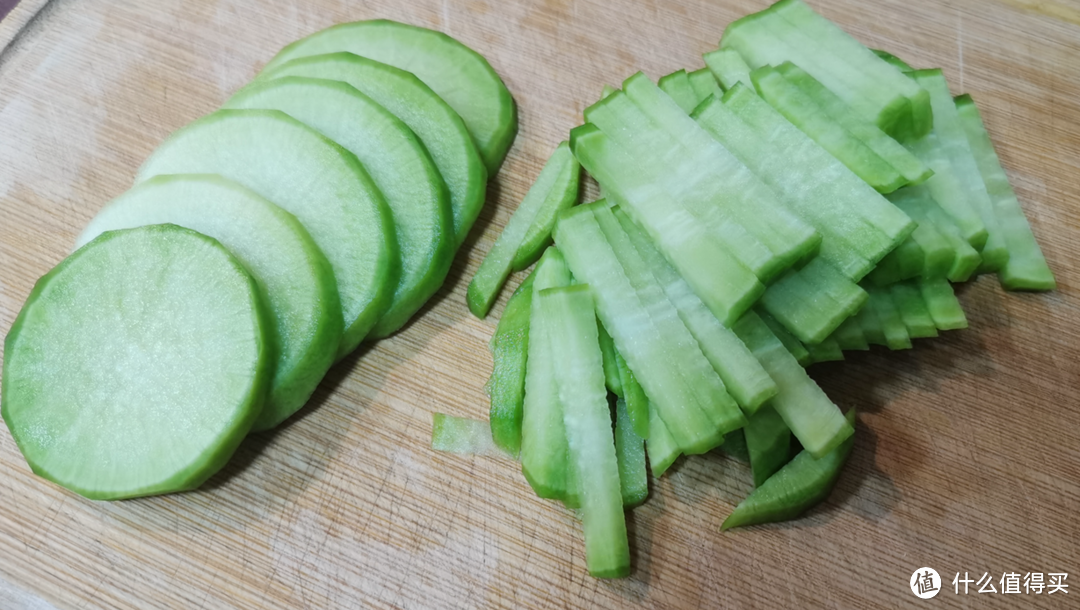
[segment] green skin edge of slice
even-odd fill
[[[355,155],[369,173],[386,200],[392,215],[400,258],[400,277],[389,307],[369,333],[372,338],[386,337],[401,328],[443,284],[453,258],[454,236],[449,195],[446,185],[426,150],[410,128],[374,100],[344,82],[302,77],[283,77],[254,83],[237,94],[226,103],[225,108],[279,110],[299,120]]]
[[[343,324],[335,277],[329,262],[295,217],[242,186],[215,175],[171,175],[152,178],[109,203],[89,224],[77,241],[76,248],[81,247],[105,231],[168,223],[194,230],[218,240],[241,262],[256,281],[273,322],[267,330],[274,349],[273,374],[265,406],[251,430],[262,431],[280,424],[304,405],[331,365],[343,331]]]
[[[483,56],[455,39],[441,32],[388,20],[370,20],[335,25],[288,45],[271,60],[264,70],[272,69],[290,60],[300,57],[345,51],[386,63],[414,74],[438,94],[461,116],[478,148],[491,175],[498,171],[517,134],[518,126],[517,108],[512,96],[501,79]]]
[[[92,500],[114,500],[194,490],[224,466],[259,415],[270,380],[272,359],[266,330],[270,325],[269,315],[258,296],[258,287],[241,265],[216,240],[176,225],[154,225],[106,233],[74,253],[38,280],[6,338],[4,347],[3,384],[0,388],[0,397],[2,416],[19,448],[35,474]],[[44,456],[35,455],[35,451],[41,450],[39,436],[43,431],[23,430],[23,421],[27,407],[38,413],[38,407],[24,405],[24,400],[34,400],[21,394],[25,382],[21,376],[21,339],[24,333],[32,333],[33,329],[27,326],[37,307],[47,307],[53,282],[70,283],[69,269],[78,268],[83,259],[111,249],[135,247],[159,247],[168,240],[176,242],[173,249],[200,247],[214,252],[221,259],[215,264],[235,275],[250,309],[255,352],[249,367],[249,380],[233,408],[233,415],[204,447],[198,455],[193,455],[186,466],[134,488],[103,490],[64,479],[36,461]],[[82,401],[96,390],[104,392],[110,389],[81,386],[76,392]],[[91,367],[103,366],[99,346],[95,346]],[[61,347],[66,358],[73,354],[70,344]],[[38,352],[49,347],[37,342],[32,349]],[[65,451],[63,447],[52,446],[48,451]],[[72,375],[76,372],[69,367],[63,373]],[[211,286],[205,285],[196,290],[208,290]],[[218,285],[219,290],[236,289]],[[124,260],[131,260],[131,255],[125,253]],[[72,337],[65,335],[63,339],[68,342]],[[140,260],[148,254],[143,250]],[[163,277],[158,271],[155,279]]]

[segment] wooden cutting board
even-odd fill
[[[872,46],[888,49],[920,67],[943,66],[954,90],[974,94],[1061,287],[1051,295],[1004,294],[991,276],[959,289],[972,326],[898,354],[877,350],[810,370],[839,405],[861,410],[853,456],[827,505],[792,523],[719,534],[717,525],[752,487],[747,467],[717,454],[682,461],[652,487],[651,500],[628,517],[635,572],[630,579],[606,583],[586,576],[579,523],[570,512],[533,496],[514,461],[438,454],[429,449],[432,412],[486,418],[485,382],[492,364],[487,346],[509,289],[486,321],[471,317],[464,304],[465,285],[550,153],[602,89],[641,68],[654,77],[682,67],[697,68],[731,19],[766,6],[759,0],[582,0],[427,2],[296,0],[52,0],[0,57],[0,333],[6,333],[35,280],[65,256],[79,231],[103,204],[127,188],[138,165],[167,134],[221,104],[287,42],[336,22],[384,17],[444,30],[485,54],[513,92],[521,113],[520,133],[507,162],[488,190],[488,205],[456,261],[447,285],[410,327],[337,365],[303,413],[278,431],[249,438],[226,469],[198,492],[118,503],[88,502],[32,475],[6,431],[0,431],[0,608],[127,608],[579,608],[856,608],[916,606],[1077,608],[1080,594],[1080,448],[1077,232],[1080,183],[1080,8],[1070,0],[898,1],[814,0],[815,6]],[[1005,572],[1067,572],[1068,595],[955,594],[951,582],[956,572],[999,580]],[[918,600],[908,588],[912,572],[927,565],[942,574],[945,588],[932,603]]]

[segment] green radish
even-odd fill
[[[835,93],[864,118],[875,123],[885,132],[900,141],[919,139],[932,127],[929,96],[919,86],[834,24],[816,13],[801,0],[783,0],[763,11],[749,15],[728,25],[722,37],[720,47],[737,51],[751,68],[794,62]]]
[[[644,257],[611,208],[593,204],[590,209],[606,240],[636,291],[639,298],[649,311],[650,317],[665,339],[665,346],[669,351],[669,358],[676,358],[675,354],[682,354],[688,367],[683,372],[693,396],[712,425],[722,435],[745,424],[745,419],[736,400],[732,397],[721,377],[713,366],[700,342],[687,326],[679,312],[679,307],[669,298],[660,281],[652,271],[653,265]],[[683,450],[693,450],[685,446]]]
[[[433,413],[432,448],[439,451],[468,455],[476,455],[505,457],[505,454],[492,438],[490,426],[486,422],[467,418],[451,416],[440,413]]]
[[[445,183],[424,147],[408,126],[376,102],[347,84],[337,81],[299,77],[284,77],[254,83],[231,98],[224,108],[279,110],[308,125],[356,156],[385,198],[393,219],[401,266],[400,276],[389,307],[372,329],[370,335],[376,338],[384,337],[399,329],[442,285],[453,258],[455,242],[449,196]]]
[[[839,409],[807,374],[805,370],[755,313],[750,311],[732,328],[759,360],[765,369],[777,384],[779,392],[769,403],[780,415],[795,436],[807,450],[817,457],[825,455],[852,434],[852,428],[845,421]]]
[[[795,214],[747,167],[734,155],[715,142],[711,135],[684,112],[642,73],[638,72],[624,81],[623,86],[626,95],[640,111],[664,131],[668,137],[683,148],[695,151],[687,160],[691,165],[678,171],[692,171],[691,179],[684,183],[673,183],[671,192],[681,197],[700,197],[716,206],[726,207],[729,218],[740,224],[770,250],[780,263],[759,277],[764,281],[776,276],[779,271],[800,260],[817,248],[821,238],[813,227]],[[611,103],[612,97],[600,103]],[[660,154],[660,150],[652,151],[652,155]],[[645,156],[646,162],[651,161],[651,156]]]
[[[642,504],[648,497],[648,473],[646,464],[645,439],[636,434],[628,412],[626,402],[621,398],[616,402],[615,444],[621,493],[624,507],[631,508]]]
[[[578,197],[580,174],[580,166],[571,152],[567,142],[562,142],[556,148],[481,264],[469,285],[467,292],[467,303],[472,313],[481,318],[486,316],[512,269],[524,269],[537,260],[542,252],[551,242],[551,235],[558,213],[574,204]]]
[[[743,429],[755,486],[759,487],[788,461],[791,451],[791,432],[777,412],[770,405],[766,405],[747,419],[747,426]]]
[[[826,498],[833,488],[843,466],[850,454],[855,439],[853,435],[822,457],[816,456],[804,450],[759,486],[745,499],[736,508],[725,520],[721,526],[721,531],[736,527],[794,519]],[[855,426],[855,412],[851,409],[845,417],[850,427]]]
[[[1043,291],[1056,289],[1056,283],[1007,177],[983,123],[981,115],[970,96],[965,95],[954,99],[960,121],[991,199],[1002,230],[1009,255],[1008,259],[999,273],[1001,284],[1007,290],[1028,290]]]
[[[277,110],[220,110],[190,124],[170,136],[142,165],[135,182],[141,182],[160,174],[215,173],[243,185],[296,216],[331,263],[337,282],[346,327],[336,355],[340,358],[355,349],[389,306],[398,275],[398,254],[391,215],[384,198],[355,156],[300,122]]]
[[[521,447],[521,429],[529,344],[529,324],[535,271],[515,291],[507,303],[490,342],[490,348],[494,364],[492,373],[485,388],[490,400],[490,421],[491,433],[495,443],[512,456],[517,457]]]
[[[649,436],[650,422],[649,403],[646,395],[622,355],[616,349],[615,356],[622,392],[621,398],[624,399],[628,417],[637,436],[647,440]]]
[[[807,345],[806,348],[809,351],[811,364],[815,363],[835,361],[840,361],[844,360],[843,351],[836,339],[830,336],[820,343]]]
[[[778,321],[763,309],[755,311],[763,322],[768,326],[770,330],[784,346],[796,359],[799,364],[805,367],[812,363],[812,359],[809,351],[805,345],[795,337]]]
[[[551,343],[549,329],[562,323],[558,318],[550,318],[550,312],[541,309],[537,294],[542,290],[570,285],[572,277],[561,252],[553,246],[545,252],[534,273],[533,294],[530,307],[528,353],[521,430],[521,448],[520,457],[523,474],[539,497],[544,498],[559,499],[572,506],[577,504],[575,489],[568,477],[568,451],[566,433],[563,423],[563,407],[556,382],[555,372],[562,355],[555,351]]]
[[[869,306],[865,306],[856,314],[855,318],[859,324],[868,345],[873,345],[886,346],[887,342],[883,330],[882,322],[878,316],[875,309]]]
[[[613,208],[613,213],[643,262],[660,286],[713,368],[721,378],[728,391],[736,400],[746,413],[752,413],[769,399],[777,393],[777,387],[754,356],[731,330],[720,324],[651,242],[640,228],[619,208]]]
[[[722,95],[723,91],[720,87],[712,72],[707,67],[688,73],[691,86],[695,99],[695,107],[711,95]]]
[[[706,53],[703,57],[706,64],[725,91],[731,89],[739,82],[753,90],[753,84],[750,77],[751,69],[741,55],[734,49],[719,49]]]
[[[884,345],[891,350],[912,349],[911,338],[902,317],[893,300],[889,288],[875,287],[868,287],[869,298],[866,307],[874,312],[881,326],[881,330],[885,340]]]
[[[650,414],[657,412],[682,452],[702,453],[721,443],[723,434],[704,412],[697,395],[703,392],[716,399],[719,379],[710,379],[709,374],[715,375],[704,356],[682,337],[678,330],[681,323],[662,294],[645,286],[646,278],[641,268],[635,270],[633,281],[610,244],[593,213],[594,209],[606,209],[606,202],[573,207],[563,214],[555,230],[555,242],[565,257],[577,280],[589,284],[595,294],[598,316],[611,334],[619,353],[624,357],[650,401]],[[650,427],[649,439],[653,438],[654,427]]]
[[[921,276],[927,279],[935,279],[944,277],[953,282],[963,282],[970,278],[979,266],[982,259],[978,252],[963,235],[951,216],[939,205],[928,184],[907,187],[890,194],[888,199],[921,225],[933,226],[945,241],[945,246],[950,252],[946,255],[938,254],[939,258],[935,259],[933,267],[925,267]],[[931,261],[927,260],[925,264],[929,265]]]
[[[822,234],[821,254],[849,278],[858,281],[886,254],[902,242],[916,228],[914,222],[829,153],[747,88],[736,86],[720,99],[698,110],[696,118],[711,134],[733,150],[773,188],[784,194],[783,201]]]
[[[259,415],[268,387],[273,362],[266,330],[271,325],[255,282],[239,262],[214,239],[175,225],[155,225],[106,233],[84,246],[38,281],[5,340],[1,413],[22,453],[35,473],[90,499],[111,500],[195,489],[224,465]]]
[[[908,180],[894,167],[821,107],[808,95],[793,83],[786,79],[778,69],[771,66],[764,66],[751,72],[751,78],[759,95],[785,117],[857,175],[881,193],[891,192],[907,184]]]
[[[865,303],[866,293],[859,285],[838,271],[821,257],[816,257],[800,270],[790,270],[771,285],[761,299],[761,308],[774,316],[801,341],[809,343],[821,341]]]
[[[605,383],[609,390],[618,397],[623,397],[622,379],[620,375],[617,352],[612,339],[601,323],[598,328],[599,338],[599,342],[603,358],[603,365],[605,376]]]
[[[263,72],[258,80],[295,76],[342,81],[366,95],[403,121],[417,136],[427,150],[449,189],[456,248],[462,244],[483,206],[488,173],[461,117],[434,92],[414,75],[385,64],[349,53],[334,53],[295,59]]]
[[[918,338],[936,337],[938,333],[936,327],[917,286],[911,280],[890,285],[887,289],[906,328],[909,336],[913,339]]]
[[[696,105],[696,96],[688,75],[685,70],[679,70],[675,72],[664,76],[659,79],[657,84],[660,89],[675,101],[686,114],[690,114]]]
[[[77,239],[76,248],[80,248],[104,232],[155,224],[174,224],[194,230],[217,240],[234,255],[254,278],[273,322],[267,329],[274,355],[269,393],[260,415],[253,425],[255,431],[265,430],[281,423],[304,405],[333,362],[343,328],[341,311],[335,278],[330,264],[300,223],[290,214],[242,186],[215,175],[172,175],[155,177],[140,184],[105,206]]]
[[[682,453],[678,443],[672,435],[655,409],[649,408],[649,436],[646,442],[646,451],[652,475],[658,478],[671,466]],[[731,434],[736,434],[742,432],[738,430]]]
[[[856,315],[846,320],[834,333],[832,337],[840,348],[845,351],[851,350],[864,351],[869,350],[869,345]]]
[[[580,163],[601,185],[602,189],[628,213],[638,225],[645,229],[658,248],[691,286],[698,296],[721,322],[731,323],[758,299],[764,290],[764,286],[752,271],[732,255],[725,243],[701,224],[690,212],[651,180],[634,170],[634,159],[622,148],[592,124],[586,124],[571,130],[571,147]],[[558,225],[555,234],[557,243]]]
[[[715,246],[762,281],[772,277],[783,268],[786,262],[730,213],[735,209],[732,202],[714,197],[720,178],[714,175],[711,181],[705,179],[716,165],[723,167],[723,162],[711,163],[695,159],[660,125],[656,124],[636,106],[630,98],[621,91],[610,95],[585,110],[584,117],[603,132],[599,135],[582,138],[575,153],[580,157],[584,154],[594,165],[593,174],[613,202],[629,208],[643,207],[642,189],[635,186],[644,181],[655,194],[650,199],[662,198],[672,200],[679,210],[688,213],[692,221],[700,224],[702,233],[715,242]],[[603,149],[603,139],[611,139],[612,148],[627,152],[624,164],[618,153],[597,155],[593,151]],[[735,279],[742,283],[741,270],[736,267],[723,275],[740,274]],[[746,289],[755,288],[748,281]],[[681,109],[676,108],[678,114],[685,116]],[[743,170],[741,178],[748,178]]]
[[[871,122],[862,118],[838,96],[792,62],[786,62],[777,68],[785,78],[797,86],[830,116],[894,167],[910,184],[920,184],[930,177],[933,172],[907,149]]]
[[[881,286],[916,277],[932,278],[947,276],[957,260],[954,245],[949,236],[942,232],[934,222],[928,221],[925,213],[914,213],[904,210],[919,224],[907,240],[883,258],[876,268],[866,278],[876,285]],[[897,201],[907,195],[892,195],[890,199],[894,204],[904,209]],[[965,241],[966,250],[974,251]]]
[[[930,93],[934,116],[934,134],[944,153],[970,207],[975,210],[987,231],[986,243],[979,249],[982,260],[979,272],[996,272],[1007,263],[1009,255],[1004,234],[993,202],[990,197],[944,75],[940,70],[920,70],[912,73],[914,79]]]
[[[918,285],[924,301],[936,327],[940,330],[951,330],[967,328],[968,324],[965,314],[949,282],[943,279],[919,281]]]
[[[536,331],[548,335],[553,354],[559,355],[553,362],[569,455],[569,466],[579,487],[587,566],[592,577],[614,578],[627,576],[631,568],[618,461],[612,430],[611,411],[607,399],[597,332],[597,319],[592,295],[587,284],[578,285],[540,290],[535,297],[541,318],[554,322]]]
[[[515,138],[518,128],[516,104],[506,86],[483,56],[446,34],[428,29],[387,20],[372,20],[339,24],[315,33],[289,45],[277,54],[264,69],[264,74],[295,58],[341,52],[346,52],[373,59],[414,74],[443,99],[463,120],[477,146],[491,175],[497,172]]]
[[[1000,233],[996,226],[996,220],[989,209],[991,204],[976,168],[965,138],[956,118],[956,110],[941,70],[921,70],[910,73],[911,78],[933,91],[935,127],[926,137],[907,143],[908,149],[933,170],[934,174],[923,185],[937,202],[949,215],[969,244],[979,252],[989,245],[991,262],[996,265],[1004,251]]]
[[[740,429],[728,434],[720,448],[723,451],[728,455],[742,462],[749,463],[750,459],[749,451],[747,445],[744,429]]]

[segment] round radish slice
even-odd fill
[[[118,499],[195,489],[225,463],[259,414],[269,379],[265,315],[254,280],[228,251],[213,239],[174,225],[158,225],[106,233],[70,256],[37,283],[5,341],[1,412],[16,442],[34,472],[90,499]]]
[[[333,270],[325,256],[294,216],[246,188],[217,175],[182,175],[157,176],[140,184],[111,202],[92,220],[77,242],[79,248],[105,231],[157,224],[171,223],[197,231],[218,240],[240,261],[257,282],[274,324],[268,329],[275,355],[269,396],[253,430],[264,430],[279,424],[304,405],[333,362],[343,331],[342,314]]]

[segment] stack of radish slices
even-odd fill
[[[487,179],[497,171],[518,130],[515,104],[503,83],[484,58],[447,35],[387,20],[338,24],[288,46],[221,109],[173,133],[139,169],[134,188],[107,205],[80,236],[77,250],[37,284],[5,341],[2,414],[33,471],[91,499],[115,499],[193,489],[224,465],[247,431],[274,428],[303,406],[330,366],[367,339],[384,337],[401,328],[443,283],[452,259],[483,206]]]
[[[876,345],[905,350],[915,340],[968,325],[950,283],[996,272],[1006,290],[1051,290],[1055,284],[970,96],[953,98],[940,70],[916,70],[889,54],[868,49],[800,0],[783,1],[731,24],[701,70],[668,74],[656,84],[639,72],[584,111],[585,121],[554,154],[477,273],[467,293],[472,312],[484,316],[510,272],[541,261],[508,301],[491,344],[495,363],[490,385],[491,426],[438,416],[434,432],[434,446],[460,452],[497,446],[519,459],[524,476],[538,495],[581,509],[588,569],[596,577],[623,576],[631,569],[623,511],[648,497],[647,466],[657,478],[679,457],[720,448],[749,462],[756,488],[721,525],[725,528],[794,518],[827,496],[854,442],[855,412],[842,413],[807,374],[803,366]],[[604,199],[574,207],[582,167],[598,181]]]

